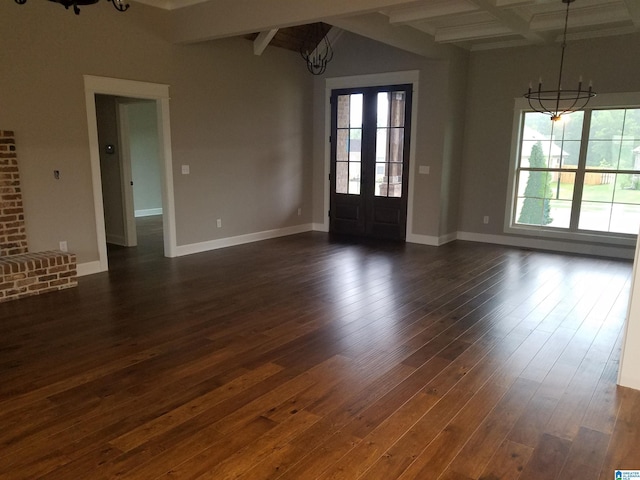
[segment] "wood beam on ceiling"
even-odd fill
[[[253,43],[254,54],[257,56],[263,55],[262,54],[278,31],[278,29],[271,29],[271,30],[260,32],[256,38]]]

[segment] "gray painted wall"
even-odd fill
[[[504,49],[488,51],[472,52],[470,59],[464,143],[464,155],[458,231],[494,235],[503,235],[503,221],[505,213],[511,142],[511,135],[515,98],[520,98],[530,83],[542,76],[544,81],[553,82],[557,77],[560,45]],[[569,42],[566,52],[564,79],[566,88],[573,88],[581,74],[587,80],[592,79],[597,93],[640,92],[640,34],[635,34]],[[490,216],[491,222],[485,226],[482,220],[484,215]]]
[[[21,7],[12,2],[0,2],[0,18],[12,28],[0,29],[1,128],[14,130],[19,146],[27,231],[33,251],[57,248],[59,240],[67,240],[70,251],[76,252],[79,264],[98,260],[83,78],[85,74],[143,81],[170,85],[171,131],[177,237],[179,246],[311,222],[311,149],[313,81],[297,53],[270,47],[260,58],[253,54],[251,41],[237,38],[192,45],[171,45],[159,33],[165,22],[167,12],[137,3],[125,14],[117,13],[107,1],[83,10],[79,17],[51,2],[31,2]],[[180,175],[180,165],[190,164],[191,175]],[[61,170],[61,180],[54,181],[53,169]],[[223,228],[216,228],[216,218],[223,219]]]
[[[251,42],[236,38],[191,45],[171,45],[161,35],[168,13],[138,3],[125,15],[118,14],[106,1],[85,9],[78,17],[50,2],[19,7],[12,2],[1,2],[0,17],[13,28],[0,30],[2,77],[0,96],[1,128],[14,130],[19,144],[27,230],[32,250],[56,249],[60,240],[67,240],[81,263],[98,259],[82,74],[86,74],[170,84],[174,187],[178,246],[313,222],[323,223],[326,213],[324,209],[324,78],[311,78],[296,53],[269,47],[260,58],[253,55]],[[340,40],[326,76],[334,77],[404,70],[420,70],[418,134],[413,139],[417,158],[411,168],[430,165],[431,175],[416,175],[413,233],[440,238],[458,231],[502,236],[509,161],[514,98],[521,95],[531,79],[555,77],[559,46],[526,47],[469,53],[452,47],[442,47],[437,59],[426,59],[347,33]],[[570,42],[567,52],[566,78],[591,77],[598,92],[640,91],[640,34]],[[180,174],[180,165],[190,165],[191,175]],[[63,178],[55,182],[51,171],[60,170]],[[487,226],[481,222],[486,214],[492,219]],[[214,225],[217,218],[223,219],[223,229]]]
[[[419,70],[419,78],[417,134],[412,140],[416,149],[416,160],[410,167],[415,173],[420,165],[430,166],[430,175],[421,175],[416,173],[412,233],[425,236],[440,237],[456,231],[459,189],[459,176],[464,128],[464,106],[466,86],[467,53],[456,48],[443,46],[439,55],[448,59],[429,59],[413,54],[352,34],[344,33],[340,39],[338,47],[325,75],[332,78],[398,71]],[[325,113],[329,105],[325,105],[325,78],[317,78],[315,82],[314,137],[314,222],[322,223],[326,214],[323,207],[324,171],[323,166],[325,151],[328,145],[324,132]]]

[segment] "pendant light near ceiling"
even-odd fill
[[[79,15],[80,11],[80,6],[91,5],[96,3],[100,0],[49,0],[49,1],[63,5],[67,9],[73,6],[73,10],[76,15]],[[125,3],[125,0],[108,0],[118,11],[123,12],[129,8],[129,4]],[[16,4],[24,5],[28,0],[15,0]]]
[[[562,115],[572,113],[585,108],[591,98],[596,95],[592,88],[591,81],[587,89],[583,88],[582,76],[579,79],[577,89],[567,90],[562,88],[562,80],[569,13],[570,4],[575,0],[562,0],[566,5],[565,19],[558,81],[556,90],[543,90],[542,79],[539,80],[537,91],[533,89],[530,83],[528,91],[524,96],[528,101],[530,106],[534,111],[545,114],[550,116],[552,121],[557,121],[561,119]]]
[[[306,34],[302,41],[300,49],[301,55],[306,62],[307,67],[310,73],[314,75],[321,75],[326,71],[327,65],[333,58],[333,50],[328,35],[330,27],[320,22],[308,25]]]

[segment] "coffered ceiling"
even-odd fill
[[[320,21],[420,54],[429,56],[435,46],[452,45],[470,50],[478,50],[556,42],[562,34],[566,4],[559,0],[298,0],[135,0],[171,11],[174,41],[188,43],[230,36],[252,34]],[[568,40],[630,33],[640,31],[640,0],[575,0],[570,7]]]

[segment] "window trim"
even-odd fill
[[[581,232],[546,226],[520,225],[514,222],[514,213],[516,206],[516,199],[515,194],[516,182],[515,178],[521,142],[521,126],[524,113],[532,111],[525,98],[516,98],[514,102],[514,112],[513,116],[506,204],[505,204],[504,227],[504,233],[536,237],[626,246],[635,246],[638,234],[627,234],[604,232]],[[593,98],[585,110],[631,108],[640,108],[640,92],[601,94]]]

